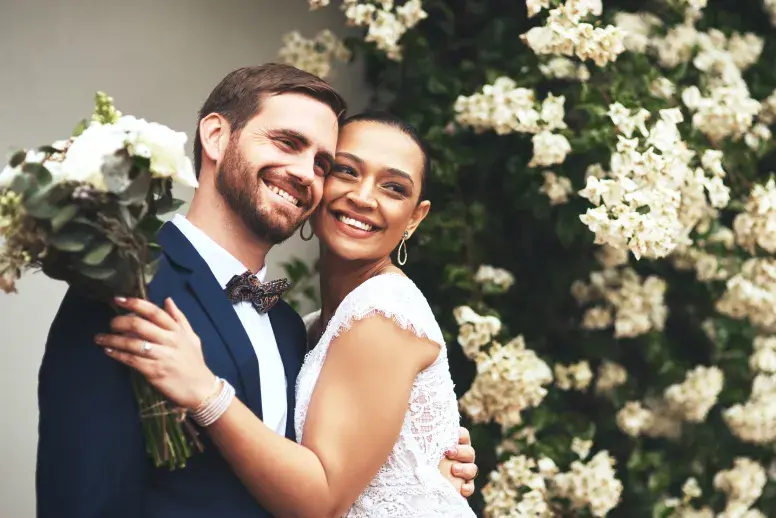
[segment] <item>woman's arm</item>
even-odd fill
[[[269,430],[243,403],[235,400],[219,420],[208,428],[208,432],[243,483],[270,512],[277,516],[334,517],[343,515],[386,461],[399,435],[416,375],[433,362],[439,352],[439,346],[397,327],[390,319],[376,316],[355,323],[332,342],[310,403],[301,446]],[[134,300],[127,307],[139,315],[116,317],[112,327],[115,332],[128,333],[141,338],[109,335],[100,344],[113,348],[112,356],[143,372],[155,386],[176,403],[188,408],[196,407],[212,388],[213,375],[204,365],[198,340],[185,319],[170,300],[165,303],[170,316],[152,304]],[[144,339],[155,344],[148,358],[136,356]]]

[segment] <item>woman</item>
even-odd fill
[[[197,338],[183,315],[168,298],[164,311],[135,299],[122,304],[148,321],[136,337],[177,352],[164,354],[155,362],[132,362],[134,351],[120,335],[109,335],[98,340],[109,354],[148,375],[151,381],[175,403],[193,410],[192,415],[207,431],[241,480],[264,506],[277,516],[422,517],[474,517],[466,501],[437,469],[447,449],[457,444],[459,417],[442,334],[429,306],[417,287],[392,264],[391,252],[398,247],[400,265],[407,259],[406,242],[430,210],[430,202],[423,199],[423,185],[430,161],[414,130],[390,116],[358,115],[347,120],[341,128],[335,165],[325,180],[323,199],[311,223],[322,244],[320,266],[322,309],[306,318],[311,343],[318,343],[306,359],[297,381],[296,433],[300,445],[276,435],[233,395],[233,390],[221,379],[204,401],[202,386],[212,386],[215,376],[205,365]]]

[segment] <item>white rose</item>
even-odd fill
[[[153,176],[169,178],[184,185],[195,188],[199,186],[190,160],[186,154],[185,146],[188,136],[182,132],[177,132],[164,125],[147,121],[130,116],[122,116],[117,123],[117,126],[127,131],[132,153],[149,158],[151,163],[150,168]]]
[[[105,189],[105,184],[101,170],[105,157],[114,154],[125,147],[126,135],[124,131],[114,125],[108,125],[92,124],[79,136],[71,144],[61,165],[61,180],[88,183],[99,189]]]

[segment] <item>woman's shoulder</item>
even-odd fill
[[[428,306],[427,302],[421,291],[411,279],[405,275],[400,273],[388,272],[369,278],[357,287],[343,300],[343,305],[346,301],[352,304],[364,304],[399,308],[407,306]]]
[[[335,314],[339,324],[348,327],[353,321],[379,315],[392,319],[400,328],[413,330],[417,334],[431,339],[441,344],[443,339],[434,315],[427,301],[420,290],[410,278],[398,273],[384,273],[368,279],[356,288],[345,298]]]

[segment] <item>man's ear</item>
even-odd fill
[[[199,137],[201,142],[203,155],[203,163],[206,159],[218,164],[222,159],[228,144],[230,136],[230,127],[228,121],[221,115],[217,113],[212,113],[201,119],[199,126]]]

